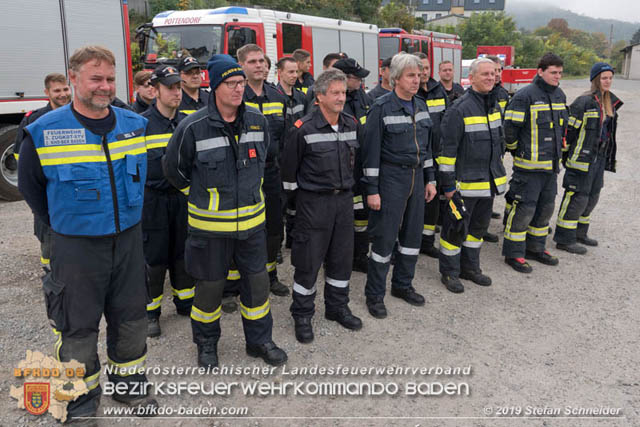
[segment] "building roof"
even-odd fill
[[[640,45],[640,42],[632,44],[631,44],[627,46],[620,50],[620,52],[625,52],[625,53],[630,50],[634,47],[638,45]]]

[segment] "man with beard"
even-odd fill
[[[444,60],[439,65],[439,75],[440,81],[451,103],[463,95],[465,91],[463,87],[458,83],[453,82],[454,71],[453,64],[450,60]]]
[[[14,148],[15,157],[18,161],[21,144],[26,135],[24,128],[45,114],[67,104],[71,101],[71,90],[69,85],[65,76],[59,73],[51,73],[46,76],[44,81],[45,87],[44,93],[49,99],[47,105],[39,109],[27,112],[20,123],[17,133]],[[40,243],[41,255],[41,265],[45,272],[50,272],[51,244],[51,229],[47,222],[38,216],[34,216],[34,234],[38,239]]]
[[[115,58],[112,52],[100,46],[86,46],[76,50],[69,60],[69,76],[74,88],[74,102],[47,114],[25,128],[28,134],[22,143],[19,167],[19,189],[35,214],[51,225],[54,256],[51,260],[51,274],[46,275],[43,282],[47,314],[57,336],[56,352],[60,361],[65,362],[74,359],[85,365],[84,383],[89,391],[68,404],[68,414],[71,419],[96,416],[101,394],[100,381],[100,363],[97,351],[99,327],[103,313],[107,324],[106,348],[109,380],[114,386],[113,399],[131,406],[158,406],[155,401],[137,391],[147,390],[144,370],[147,356],[146,337],[147,333],[145,273],[142,235],[140,226],[147,165],[145,134],[146,119],[131,111],[111,106],[116,90]]]

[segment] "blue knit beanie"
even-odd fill
[[[607,63],[603,62],[599,62],[594,64],[590,72],[590,81],[592,81],[601,73],[606,71],[610,71],[615,74],[615,72],[612,66]]]
[[[230,56],[226,54],[214,54],[209,60],[207,64],[211,90],[213,91],[225,80],[230,77],[237,75],[246,76],[239,64]]]

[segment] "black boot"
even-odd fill
[[[595,247],[598,246],[598,241],[595,239],[589,238],[589,237],[585,235],[584,237],[577,237],[577,241],[587,246]]]
[[[159,319],[160,318],[148,318],[148,323],[147,336],[151,338],[155,337],[159,337],[161,334],[161,329]]]
[[[369,312],[374,318],[382,319],[387,317],[387,311],[385,305],[383,301],[383,297],[366,297],[366,304]]]
[[[441,275],[441,281],[450,292],[455,293],[460,293],[464,292],[464,285],[460,282],[459,278],[445,275]]]
[[[279,366],[283,364],[287,361],[287,354],[272,341],[257,345],[246,344],[246,351],[249,356],[256,358],[261,358],[268,364],[274,366]]]
[[[565,251],[570,253],[575,254],[583,255],[587,253],[587,248],[583,246],[576,244],[577,243],[571,244],[564,244],[558,243],[556,246],[557,249]]]
[[[314,339],[314,335],[311,322],[311,317],[294,317],[295,329],[295,336],[297,340],[301,343],[311,343]]]
[[[362,321],[357,317],[353,315],[348,306],[345,306],[334,309],[325,311],[325,318],[329,320],[336,321],[341,325],[346,328],[352,330],[360,330],[362,327]]]
[[[423,296],[415,291],[415,290],[411,285],[407,288],[398,288],[391,286],[391,295],[397,298],[402,299],[408,303],[415,306],[424,306],[425,300]]]
[[[269,272],[270,286],[270,290],[274,295],[279,296],[286,296],[290,294],[288,287],[280,282],[277,276],[277,271],[276,270]]]
[[[217,344],[217,340],[211,339],[207,340],[202,340],[197,344],[198,356],[198,366],[203,367],[218,367]]]

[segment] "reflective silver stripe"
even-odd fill
[[[311,144],[321,142],[328,142],[352,140],[356,140],[356,131],[349,131],[351,132],[329,133],[321,133],[305,135],[305,140],[307,144]]]
[[[364,208],[363,202],[359,202],[355,204],[354,205],[354,210],[363,210]]]
[[[460,195],[464,197],[491,197],[491,191],[492,190],[489,189],[485,190],[459,190]]]
[[[581,216],[580,215],[578,222],[578,223],[583,224],[589,224],[590,222],[590,216],[585,217]]]
[[[215,210],[206,210],[198,208],[194,205],[190,203],[188,205],[188,210],[189,212],[206,216],[208,215],[215,214],[216,217],[238,218],[243,215],[250,215],[256,213],[265,208],[265,203],[262,201],[256,205],[247,207],[242,207],[235,209],[230,212],[223,212]]]
[[[354,231],[357,232],[363,232],[367,231],[367,226],[354,226]]]
[[[291,109],[292,114],[297,114],[295,113],[303,112],[304,110],[304,105],[300,104],[295,106]]]
[[[143,141],[138,143],[130,145],[127,145],[115,148],[109,148],[109,151],[111,155],[127,152],[137,149],[141,148],[146,147],[146,143],[147,142]]]
[[[557,219],[556,224],[559,227],[570,229],[577,229],[577,227],[578,221],[570,221]]]
[[[494,128],[498,128],[502,125],[501,120],[496,120],[494,121],[490,121],[489,123],[489,127],[493,129]]]
[[[427,183],[435,186],[437,185],[437,181],[430,181]]]
[[[506,190],[506,184],[501,184],[497,186],[497,192],[500,194],[504,193]]]
[[[196,141],[196,151],[202,151],[210,149],[228,146],[230,145],[227,137],[221,136],[223,137],[219,137],[202,140]]]
[[[454,249],[448,249],[444,248],[441,244],[439,251],[440,250],[441,253],[446,256],[454,256],[460,253],[461,251],[461,249],[460,248]]]
[[[439,105],[435,106],[432,106],[428,107],[430,113],[436,113],[440,112],[445,111],[445,105]]]
[[[418,255],[419,253],[419,248],[408,248],[401,246],[398,242],[397,247],[398,252],[404,255],[410,255],[408,256]]]
[[[365,176],[375,177],[379,176],[379,168],[365,168],[364,167],[363,172]]]
[[[415,116],[415,120],[416,122],[423,119],[430,119],[429,113],[426,111],[420,111],[422,112],[418,112]]]
[[[409,117],[402,115],[404,116],[387,116],[383,118],[383,121],[385,125],[396,124],[411,124],[413,120]]]
[[[298,187],[297,182],[284,182],[283,180],[283,187],[285,190],[289,190],[292,191],[297,189]]]
[[[489,131],[489,126],[485,123],[480,123],[476,124],[466,124],[465,127],[465,132],[474,132]]]
[[[430,236],[435,235],[435,230],[427,229],[423,229],[422,234],[426,236]]]
[[[325,278],[325,282],[335,287],[341,288],[345,288],[348,286],[349,282],[348,280],[339,280],[331,278],[327,276]]]
[[[295,216],[296,214],[296,210],[291,209],[287,208],[286,211],[287,214],[291,216]]]
[[[173,295],[177,296],[181,300],[192,298],[195,296],[195,287],[194,287],[183,289],[179,290],[172,287],[172,291]]]
[[[240,136],[239,143],[255,142],[259,142],[264,140],[264,132],[248,132]]]
[[[483,242],[481,241],[473,241],[465,240],[462,244],[462,246],[470,248],[479,248],[481,247]]]
[[[455,165],[439,164],[439,171],[444,172],[455,172]]]
[[[381,263],[389,263],[391,259],[391,254],[388,256],[384,257],[372,251],[371,252],[371,259],[376,262]]]
[[[270,310],[270,305],[268,301],[267,301],[262,308],[255,308],[247,307],[240,303],[240,309],[242,317],[243,317],[249,320],[256,320],[261,318],[265,316]]]
[[[83,379],[87,388],[87,389],[92,390],[98,386],[99,384],[100,375],[100,371],[90,376]]]
[[[426,160],[425,160],[423,164],[423,168],[432,167],[433,165],[433,159],[431,158]]]
[[[301,285],[295,282],[294,281],[293,290],[293,291],[298,293],[299,294],[307,296],[312,295],[316,292],[316,287],[314,283],[314,285],[311,289],[307,289]]]
[[[86,156],[104,156],[104,153],[100,150],[76,150],[72,151],[63,152],[45,153],[39,153],[38,155],[41,160],[56,159],[75,157]]]

